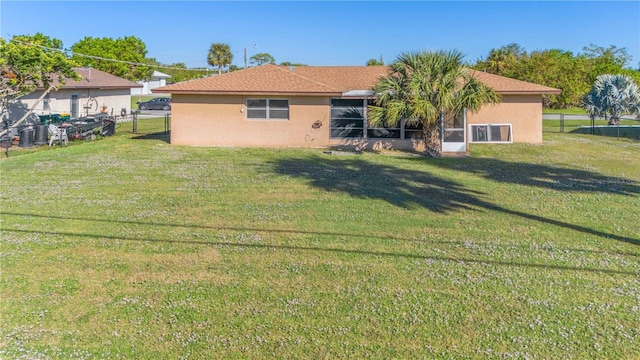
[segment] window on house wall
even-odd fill
[[[330,138],[362,138],[364,135],[365,124],[364,111],[364,103],[362,99],[332,99],[331,101]]]
[[[246,99],[247,115],[247,119],[262,119],[285,120],[289,120],[289,100],[285,99]]]
[[[43,101],[43,110],[47,110],[47,111],[51,110],[51,104],[50,93],[47,93],[44,98]]]
[[[471,133],[471,142],[480,143],[484,142],[487,143],[502,143],[500,142],[508,143],[512,142],[512,131],[511,124],[487,124],[485,125],[470,125]]]
[[[394,126],[388,126],[384,120],[382,126],[374,127],[368,124],[367,129],[367,138],[393,138],[400,139],[402,134],[401,128],[402,122]],[[376,101],[372,100],[368,100],[366,105],[374,105]]]
[[[413,139],[420,140],[424,139],[423,132],[423,128],[422,123],[419,123],[411,125],[409,124],[405,121],[404,124],[404,138],[407,139]]]

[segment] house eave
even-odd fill
[[[538,90],[528,91],[519,90],[513,91],[507,90],[504,90],[500,91],[495,91],[499,94],[504,95],[557,95],[561,93],[561,90],[554,90],[542,91]]]

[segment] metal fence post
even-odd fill
[[[564,115],[562,112],[560,115],[560,133],[564,133],[564,124],[565,126],[564,119]]]
[[[133,134],[137,134],[137,111],[133,110],[131,111],[132,117],[132,132]]]

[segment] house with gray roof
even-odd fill
[[[49,92],[33,111],[36,115],[59,114],[69,114],[72,119],[91,114],[102,112],[115,115],[119,115],[123,113],[131,113],[131,88],[142,88],[142,85],[107,73],[90,67],[79,67],[73,69],[81,76],[80,80],[67,79],[64,85],[60,86],[58,90]],[[9,110],[9,116],[13,119],[18,119],[30,109],[42,95],[45,90],[42,86],[33,92],[21,97]]]

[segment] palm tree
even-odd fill
[[[590,91],[583,98],[582,107],[588,111],[593,121],[596,117],[603,116],[608,120],[608,125],[613,126],[619,125],[620,118],[624,113],[637,114],[640,112],[640,89],[630,76],[618,74],[613,75],[609,74],[605,74],[597,77]]]
[[[384,65],[384,62],[382,57],[381,55],[379,60],[374,58],[369,59],[366,64],[366,66],[373,66]]]
[[[222,74],[222,69],[223,67],[231,64],[233,57],[229,45],[224,43],[213,43],[210,48],[207,60],[209,65],[218,67],[218,74]]]
[[[472,76],[470,72],[462,63],[463,54],[458,51],[448,51],[426,52],[402,53],[390,67],[390,74],[380,80],[372,89],[377,96],[376,105],[369,107],[369,121],[374,125],[396,125],[404,119],[408,125],[422,125],[426,150],[429,155],[436,157],[440,155],[441,149],[439,121],[444,114],[457,114],[465,109],[476,113],[482,105],[489,103],[497,103],[501,97],[490,88]]]

